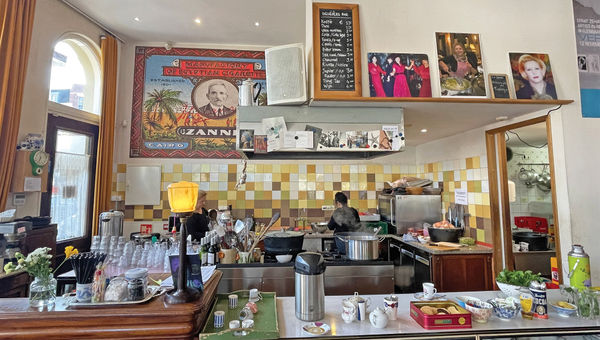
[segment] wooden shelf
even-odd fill
[[[573,103],[573,100],[535,100],[513,99],[468,98],[456,97],[410,98],[366,97],[338,98],[316,98],[311,99],[310,106],[325,107],[383,108],[403,108],[406,142],[407,146],[415,146],[442,138],[455,135],[491,124],[503,119],[511,119],[523,115],[543,110],[547,111]],[[428,133],[421,133],[420,129],[427,129]]]

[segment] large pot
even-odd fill
[[[379,246],[380,238],[370,233],[352,232],[344,232],[335,234],[336,237],[344,241],[346,250],[346,256],[351,260],[375,260],[379,258]]]
[[[463,228],[440,228],[428,227],[428,231],[430,238],[431,242],[458,242],[459,237],[463,234]]]
[[[288,231],[283,232],[279,231],[277,232],[270,232],[266,234],[264,241],[265,251],[269,253],[277,255],[290,254],[295,254],[299,253],[302,249],[303,241],[304,237],[304,233],[300,232]]]
[[[529,244],[528,251],[540,251],[547,250],[548,241],[547,234],[544,234],[532,232],[515,232],[512,237],[516,243],[525,242]]]

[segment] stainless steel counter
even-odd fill
[[[335,263],[327,263],[324,275],[325,289],[325,295],[353,294],[356,290],[364,294],[386,294],[394,291],[394,268],[392,262],[384,261],[340,261]],[[280,264],[276,263],[252,263],[248,264],[217,265],[217,267],[223,274],[217,292],[225,293],[237,290],[247,290],[253,288],[257,288],[262,291],[276,292],[277,296],[294,296],[294,270],[293,263]]]
[[[418,242],[407,242],[403,241],[401,235],[393,235],[385,235],[389,238],[392,238],[433,255],[446,255],[453,254],[457,255],[480,254],[490,254],[494,252],[492,248],[479,245],[461,247],[456,250],[446,251],[435,250],[425,246]]]

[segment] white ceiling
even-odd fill
[[[539,123],[537,124],[531,125],[511,130],[513,133],[508,132],[506,137],[510,139],[505,143],[510,147],[527,147],[527,145],[520,141],[515,133],[525,142],[531,145],[535,146],[539,146],[543,145],[547,143],[547,138],[546,123]]]
[[[67,4],[78,9],[107,28],[125,41],[198,43],[203,44],[246,45],[271,46],[305,41],[305,0],[132,0],[62,0]],[[200,24],[193,22],[197,17],[201,20]],[[255,21],[261,25],[255,26]],[[140,20],[134,21],[137,16]]]

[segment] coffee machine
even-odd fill
[[[3,267],[5,263],[12,262],[16,263],[15,253],[21,252],[22,244],[26,234],[32,229],[32,223],[28,221],[17,221],[15,222],[8,222],[0,223],[0,254],[1,258],[0,262]]]

